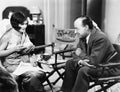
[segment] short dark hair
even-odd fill
[[[11,17],[10,21],[13,28],[18,31],[19,30],[20,30],[19,24],[23,24],[24,22],[27,18],[22,12],[17,12],[13,13],[13,15]]]
[[[92,20],[90,17],[86,16],[82,16],[83,20],[82,21],[83,26],[88,25],[89,27],[89,29],[93,29],[93,25]]]

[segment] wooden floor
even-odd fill
[[[62,83],[62,79],[60,79],[54,86],[53,84],[53,88],[54,92],[58,91],[59,90],[60,90]],[[53,82],[58,76],[56,72],[54,75],[50,77],[50,81]],[[49,86],[48,85],[46,86],[45,87],[46,92],[52,92]],[[45,82],[44,84],[46,84]]]
[[[112,87],[107,90],[107,92],[120,92],[120,83],[118,83],[112,86]],[[100,86],[96,86],[98,87],[95,87],[89,90],[88,92],[95,92],[98,88],[99,90]]]

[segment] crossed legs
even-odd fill
[[[61,90],[64,92],[87,92],[87,91],[89,88],[89,82],[94,78],[105,76],[109,76],[110,75],[109,71],[104,71],[103,75],[102,73],[101,75],[102,71],[101,73],[102,69],[100,68],[96,69],[85,66],[81,67],[77,65],[77,61],[74,61],[72,58],[70,61],[69,59],[66,63],[65,74],[62,87]]]

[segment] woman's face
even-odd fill
[[[28,21],[26,20],[21,24],[19,24],[20,30],[19,31],[21,32],[25,32],[26,28],[28,24]]]

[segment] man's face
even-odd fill
[[[79,38],[83,38],[87,36],[88,34],[88,28],[87,27],[82,25],[82,19],[78,21],[76,21],[74,22],[74,26],[76,30],[75,29],[76,33],[81,37]]]

